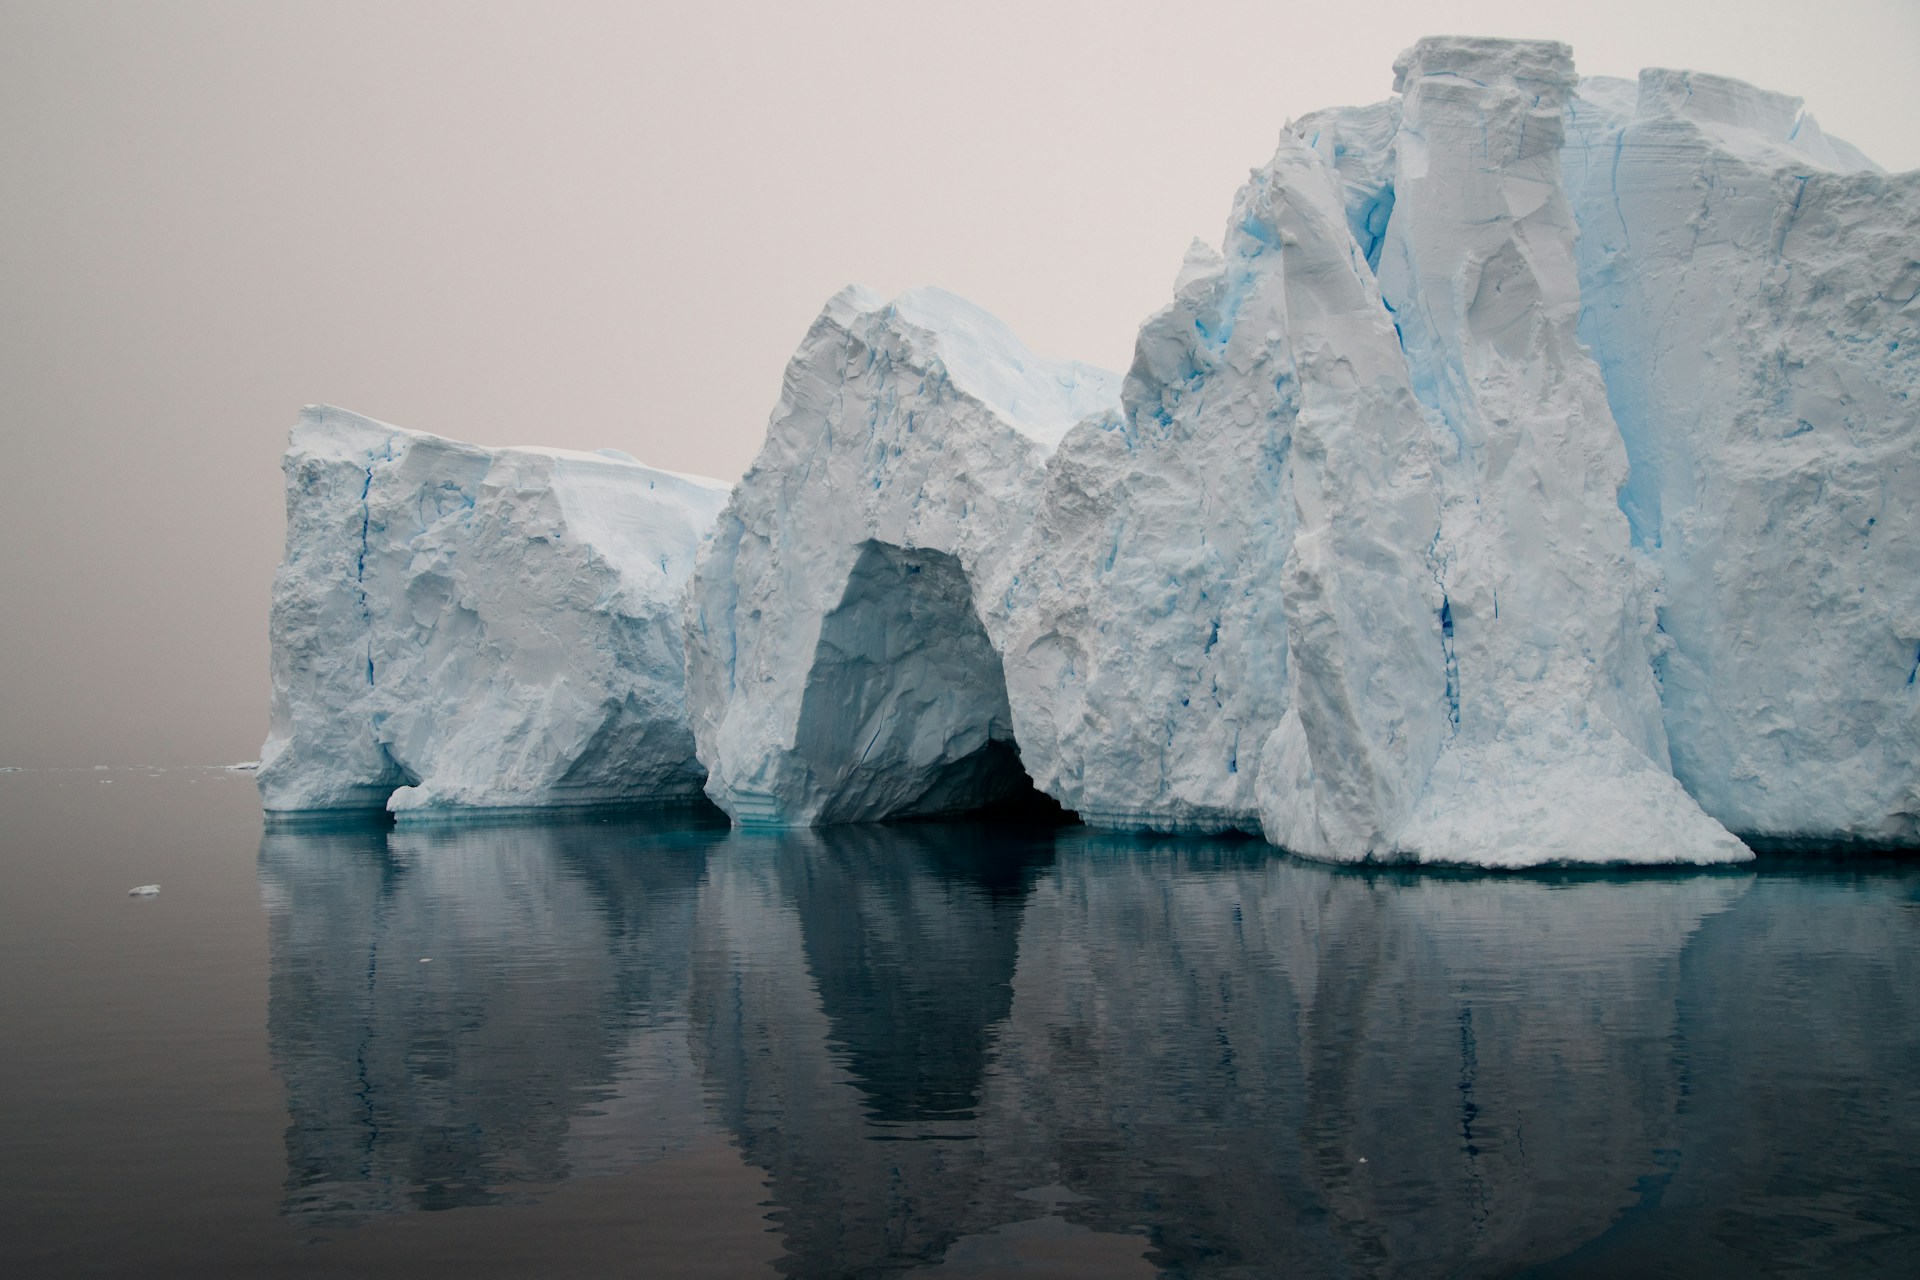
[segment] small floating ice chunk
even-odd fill
[[[149,897],[158,896],[161,886],[156,883],[137,886],[128,891],[128,896]]]

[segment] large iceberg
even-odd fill
[[[388,807],[406,813],[710,796],[742,825],[809,826],[971,810],[1041,792],[1095,825],[1171,832],[1242,830],[1317,859],[1477,863],[1726,862],[1751,856],[1736,837],[1920,841],[1920,174],[1889,175],[1819,127],[1796,100],[1694,72],[1580,80],[1562,44],[1451,37],[1422,40],[1399,59],[1392,100],[1302,117],[1237,194],[1219,250],[1196,241],[1124,376],[1032,354],[991,315],[936,289],[887,300],[853,287],[831,299],[791,361],[760,457],[734,491],[615,457],[465,446],[324,409],[308,412],[288,453],[289,549],[275,592],[274,721],[259,780],[271,810]]]
[[[764,449],[696,568],[688,619],[689,705],[711,795],[739,821],[805,825],[970,807],[1031,782],[1092,823],[1163,831],[1244,829],[1315,857],[1483,863],[1722,862],[1750,856],[1730,833],[1912,839],[1920,773],[1920,601],[1912,593],[1914,413],[1915,176],[1887,177],[1781,100],[1729,82],[1648,72],[1634,101],[1618,81],[1578,81],[1565,45],[1446,37],[1419,42],[1398,64],[1395,100],[1303,118],[1238,195],[1221,250],[1190,250],[1170,306],[1146,322],[1127,378],[1034,358],[987,316],[943,294],[837,297],[796,355]],[[1751,447],[1786,406],[1796,414],[1785,452]],[[1712,198],[1713,176],[1739,167],[1757,194]]]
[[[697,800],[704,780],[686,724],[680,615],[696,546],[726,498],[727,485],[642,466],[626,455],[529,448],[489,449],[390,426],[331,407],[309,407],[293,430],[286,459],[288,525],[285,558],[275,579],[272,615],[272,723],[257,780],[268,811],[380,809],[413,816],[456,811]]]

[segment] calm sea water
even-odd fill
[[[419,831],[371,826],[263,830],[250,776],[211,769],[0,774],[0,1275],[651,1275],[952,1276],[1915,1275],[1920,1263],[1920,865],[1799,859],[1711,873],[1503,876],[1336,870],[1284,858],[1256,843],[1114,837],[1077,828],[929,824],[749,837],[708,815]]]

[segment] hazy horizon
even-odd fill
[[[890,295],[922,283],[949,288],[996,313],[1037,352],[1125,368],[1137,324],[1164,303],[1190,237],[1217,242],[1234,191],[1294,115],[1388,96],[1395,53],[1444,29],[1567,40],[1583,74],[1633,75],[1642,66],[1692,66],[1801,96],[1824,126],[1892,170],[1920,167],[1908,69],[1920,56],[1920,4],[1862,0],[1829,6],[1623,1],[1609,10],[1490,2],[1375,5],[1361,30],[1321,10],[1274,5],[713,6],[661,13],[614,4],[24,4],[0,6],[6,279],[0,425],[11,466],[4,534],[0,766],[223,762],[253,757],[266,731],[268,594],[283,535],[280,453],[302,403],[329,402],[399,425],[485,443],[621,448],[654,465],[734,479],[756,452],[786,359],[825,299],[853,281]]]

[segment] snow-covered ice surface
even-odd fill
[[[697,798],[702,779],[686,724],[680,617],[695,547],[727,496],[725,484],[644,467],[622,454],[527,448],[489,449],[392,427],[331,407],[311,407],[293,429],[286,459],[288,534],[272,610],[272,722],[257,780],[269,812],[389,808],[403,816],[517,808],[681,800]]]
[[[1600,363],[1633,470],[1621,502],[1640,546],[1664,576],[1657,663],[1674,771],[1707,811],[1738,832],[1768,837],[1920,841],[1920,357],[1920,173],[1884,174],[1853,147],[1825,135],[1798,99],[1697,72],[1645,70],[1638,81],[1586,80],[1573,108],[1563,166],[1580,220],[1581,333]]]

